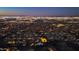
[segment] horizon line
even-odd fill
[[[46,16],[37,16],[33,15],[35,17],[79,17],[78,15],[76,16],[77,15],[73,16],[63,16],[65,15],[61,16],[48,16],[50,15]],[[1,15],[0,16],[28,16],[32,17],[32,15]]]

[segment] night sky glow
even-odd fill
[[[19,15],[32,16],[79,16],[79,8],[77,7],[0,7],[0,15]]]

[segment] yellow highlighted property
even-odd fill
[[[57,27],[59,27],[66,26],[64,24],[58,24]]]
[[[40,39],[42,43],[47,42],[47,39],[43,37],[40,38]]]

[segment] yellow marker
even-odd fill
[[[47,39],[42,37],[40,38],[42,43],[48,42],[47,41]]]

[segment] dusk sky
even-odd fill
[[[66,7],[0,7],[0,15],[20,15],[33,16],[79,16],[79,8],[77,7],[78,8],[74,7],[68,7],[70,8]]]

